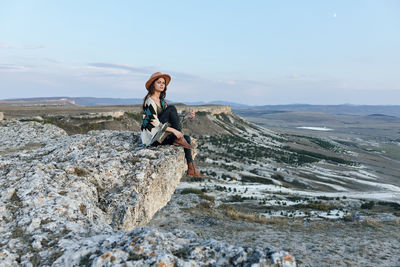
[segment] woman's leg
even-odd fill
[[[187,176],[193,177],[202,178],[205,176],[202,174],[197,170],[192,157],[192,153],[191,149],[185,149],[184,148],[185,156],[187,162],[188,168],[187,172]],[[190,144],[191,144],[191,139],[189,136],[185,135],[184,136],[185,140]]]
[[[180,120],[177,110],[175,106],[171,105],[172,106],[169,106],[160,114],[158,116],[159,121],[163,123],[169,123],[171,127],[179,131],[182,131]],[[166,139],[162,142],[162,145],[172,145],[177,139],[175,135],[171,133],[170,132]]]
[[[182,131],[181,124],[180,126],[180,121],[178,113],[176,107],[172,105],[170,105],[159,115],[158,116],[159,121],[163,123],[169,122],[171,125],[171,127],[179,131]]]
[[[185,156],[187,163],[189,163],[193,162],[192,154],[192,150],[190,149],[184,148]],[[184,137],[187,142],[187,143],[191,145],[191,139],[188,135],[184,135]]]

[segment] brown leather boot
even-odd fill
[[[183,147],[188,149],[192,149],[192,146],[189,144],[187,142],[184,137],[180,137],[182,138],[177,139],[174,141],[174,145],[178,145],[183,146]]]
[[[187,176],[194,177],[202,178],[205,176],[201,174],[195,167],[194,163],[192,162],[188,163],[188,165]]]

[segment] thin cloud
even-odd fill
[[[46,46],[40,45],[24,45],[24,47],[22,48],[27,49],[41,49],[45,47]]]
[[[397,87],[390,91],[381,92],[378,88],[390,88],[390,85],[374,84],[352,81],[333,79],[318,79],[309,75],[304,79],[293,79],[290,73],[286,76],[265,79],[264,81],[252,80],[228,79],[214,80],[188,73],[176,72],[165,70],[162,71],[171,74],[173,82],[169,88],[167,98],[178,102],[193,101],[210,101],[218,99],[234,102],[255,105],[299,103],[320,104],[342,103],[346,102],[370,104],[385,101],[392,104],[400,93]],[[78,66],[50,65],[39,68],[25,64],[0,64],[0,79],[4,88],[9,88],[6,92],[2,93],[2,98],[7,98],[46,95],[54,95],[110,97],[142,98],[147,92],[144,85],[150,75],[160,68],[148,68],[117,64],[93,66]],[[133,72],[132,68],[140,72]],[[118,73],[125,73],[119,76]]]
[[[152,71],[147,68],[143,68],[135,67],[130,65],[124,64],[106,63],[89,63],[88,66],[99,68],[118,69],[120,69],[138,73],[148,73]]]
[[[21,48],[26,49],[41,49],[46,47],[43,45],[25,45]],[[1,48],[4,49],[14,49],[18,47],[14,46],[13,46],[3,42],[0,42],[0,50]]]
[[[236,83],[236,81],[232,80],[226,80],[221,82],[231,85],[235,85]]]
[[[232,86],[244,87],[244,88],[250,86],[268,86],[270,85],[269,82],[253,80],[245,79],[243,80],[226,80],[218,81],[216,82]]]
[[[0,71],[4,70],[5,71],[25,71],[29,69],[27,67],[22,65],[8,64],[0,64]]]
[[[15,48],[15,47],[2,42],[0,42],[0,48],[5,49],[11,49]]]
[[[297,80],[306,79],[310,79],[310,77],[308,77],[305,75],[298,73],[290,73],[292,74],[285,75],[280,78],[280,79],[289,80]]]
[[[303,78],[303,76],[301,74],[297,73],[293,73],[291,76],[292,78],[297,79]]]
[[[45,58],[43,59],[49,62],[56,63],[63,63],[64,61],[58,59],[52,58]]]
[[[171,75],[173,79],[178,79],[182,81],[198,81],[205,80],[199,76],[191,74],[179,72],[167,71],[164,73],[167,73]]]
[[[155,72],[159,71],[170,74],[173,78],[174,80],[187,81],[197,81],[202,80],[202,78],[198,76],[181,72],[177,72],[171,71],[166,70],[164,71],[159,68],[154,66],[142,67],[137,67],[130,65],[126,64],[110,63],[101,62],[99,63],[89,63],[88,66],[91,67],[102,69],[115,70],[121,70],[150,77],[151,74]],[[119,73],[117,72],[112,72],[109,74],[114,75]],[[120,73],[118,74],[123,74],[124,73]]]

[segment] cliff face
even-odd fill
[[[65,220],[84,227],[91,225],[88,221],[100,221],[111,226],[115,229],[129,230],[136,226],[144,224],[150,220],[154,213],[168,202],[186,168],[182,149],[177,147],[164,147],[157,149],[144,149],[140,146],[139,137],[128,132],[91,132],[86,135],[79,135],[69,136],[57,127],[35,123],[22,124],[17,123],[8,127],[3,127],[4,142],[1,147],[2,153],[1,170],[2,182],[6,184],[11,197],[19,200],[21,208],[26,213],[34,214],[44,220],[58,217],[59,213],[65,215],[56,219]],[[7,147],[13,151],[20,149],[31,149],[29,153],[25,150],[14,153],[8,153]]]
[[[0,170],[2,188],[1,197],[1,211],[2,217],[0,230],[3,241],[14,240],[15,244],[7,247],[17,253],[32,241],[35,248],[39,250],[47,243],[57,237],[69,232],[80,234],[116,229],[130,230],[136,226],[146,224],[156,212],[168,202],[186,168],[183,149],[171,146],[154,149],[145,149],[140,146],[139,137],[128,132],[91,132],[86,135],[67,136],[63,130],[51,125],[35,123],[6,122],[1,124],[0,131],[2,136]]]
[[[224,114],[232,114],[231,106],[217,105],[202,105],[198,106],[177,106],[178,112],[181,112],[185,110],[194,110],[197,112],[207,112],[211,114],[211,115]]]
[[[142,116],[142,109],[141,105],[127,106],[108,106],[82,107],[74,106],[54,107],[50,106],[42,107],[31,107],[4,105],[0,107],[0,121],[1,119],[1,112],[4,112],[4,119],[15,119],[27,121],[33,121],[51,123],[58,126],[66,131],[70,134],[86,133],[91,130],[97,130],[140,131]],[[196,127],[198,129],[207,127],[202,120],[197,118],[198,117],[205,117],[205,113],[212,117],[221,114],[232,114],[231,106],[213,105],[189,106],[178,104],[176,106],[179,112],[194,110],[199,111],[198,116],[192,120],[192,124],[197,124],[200,122],[202,127]],[[219,128],[216,132],[221,132]],[[189,129],[188,133],[192,133]]]
[[[147,223],[157,211],[163,207],[170,199],[186,169],[183,148],[170,146],[147,149],[140,145],[139,136],[130,132],[106,131],[94,131],[84,135],[75,135],[69,136],[61,129],[52,125],[33,122],[3,121],[0,125],[0,135],[2,139],[0,146],[0,175],[1,179],[0,212],[0,266],[18,266],[22,265],[35,266],[75,266],[79,265],[106,266],[128,263],[132,266],[162,265],[209,264],[217,261],[229,263],[231,259],[243,263],[251,253],[256,253],[253,262],[281,262],[286,257],[286,265],[294,263],[294,259],[282,252],[274,253],[268,250],[248,250],[214,242],[199,242],[192,233],[178,231],[164,234],[148,228],[133,228]]]

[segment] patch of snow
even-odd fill
[[[345,185],[346,183],[342,181],[336,179],[330,178],[320,175],[316,175],[316,177],[317,177],[324,180],[328,181],[332,181]]]
[[[324,185],[332,188],[337,191],[348,191],[347,189],[341,186],[333,184],[316,181],[313,181],[313,183]]]
[[[211,164],[214,162],[212,159],[208,158],[207,159],[206,157],[205,162]]]
[[[346,213],[340,210],[334,209],[335,210],[326,211],[328,212],[322,211],[311,211],[311,214],[320,217],[330,219],[336,219],[343,218],[345,214]]]
[[[281,217],[288,217],[290,214],[291,216],[289,217],[304,217],[308,216],[307,214],[301,211],[297,211],[291,212],[285,211],[281,210],[283,211],[272,211],[269,213],[260,213],[260,215],[266,217],[266,218]]]
[[[352,181],[360,184],[364,184],[377,187],[378,188],[388,189],[388,190],[396,192],[400,192],[400,187],[393,185],[389,184],[385,184],[378,182],[372,182],[359,179],[347,177],[343,177],[344,179]]]
[[[333,129],[325,127],[311,127],[304,126],[300,127],[297,127],[295,128],[302,129],[314,130],[319,131],[332,131]]]
[[[380,178],[376,175],[364,170],[360,170],[358,171],[351,171],[347,172],[348,175],[352,175],[357,176],[361,178],[371,180],[376,180]]]

